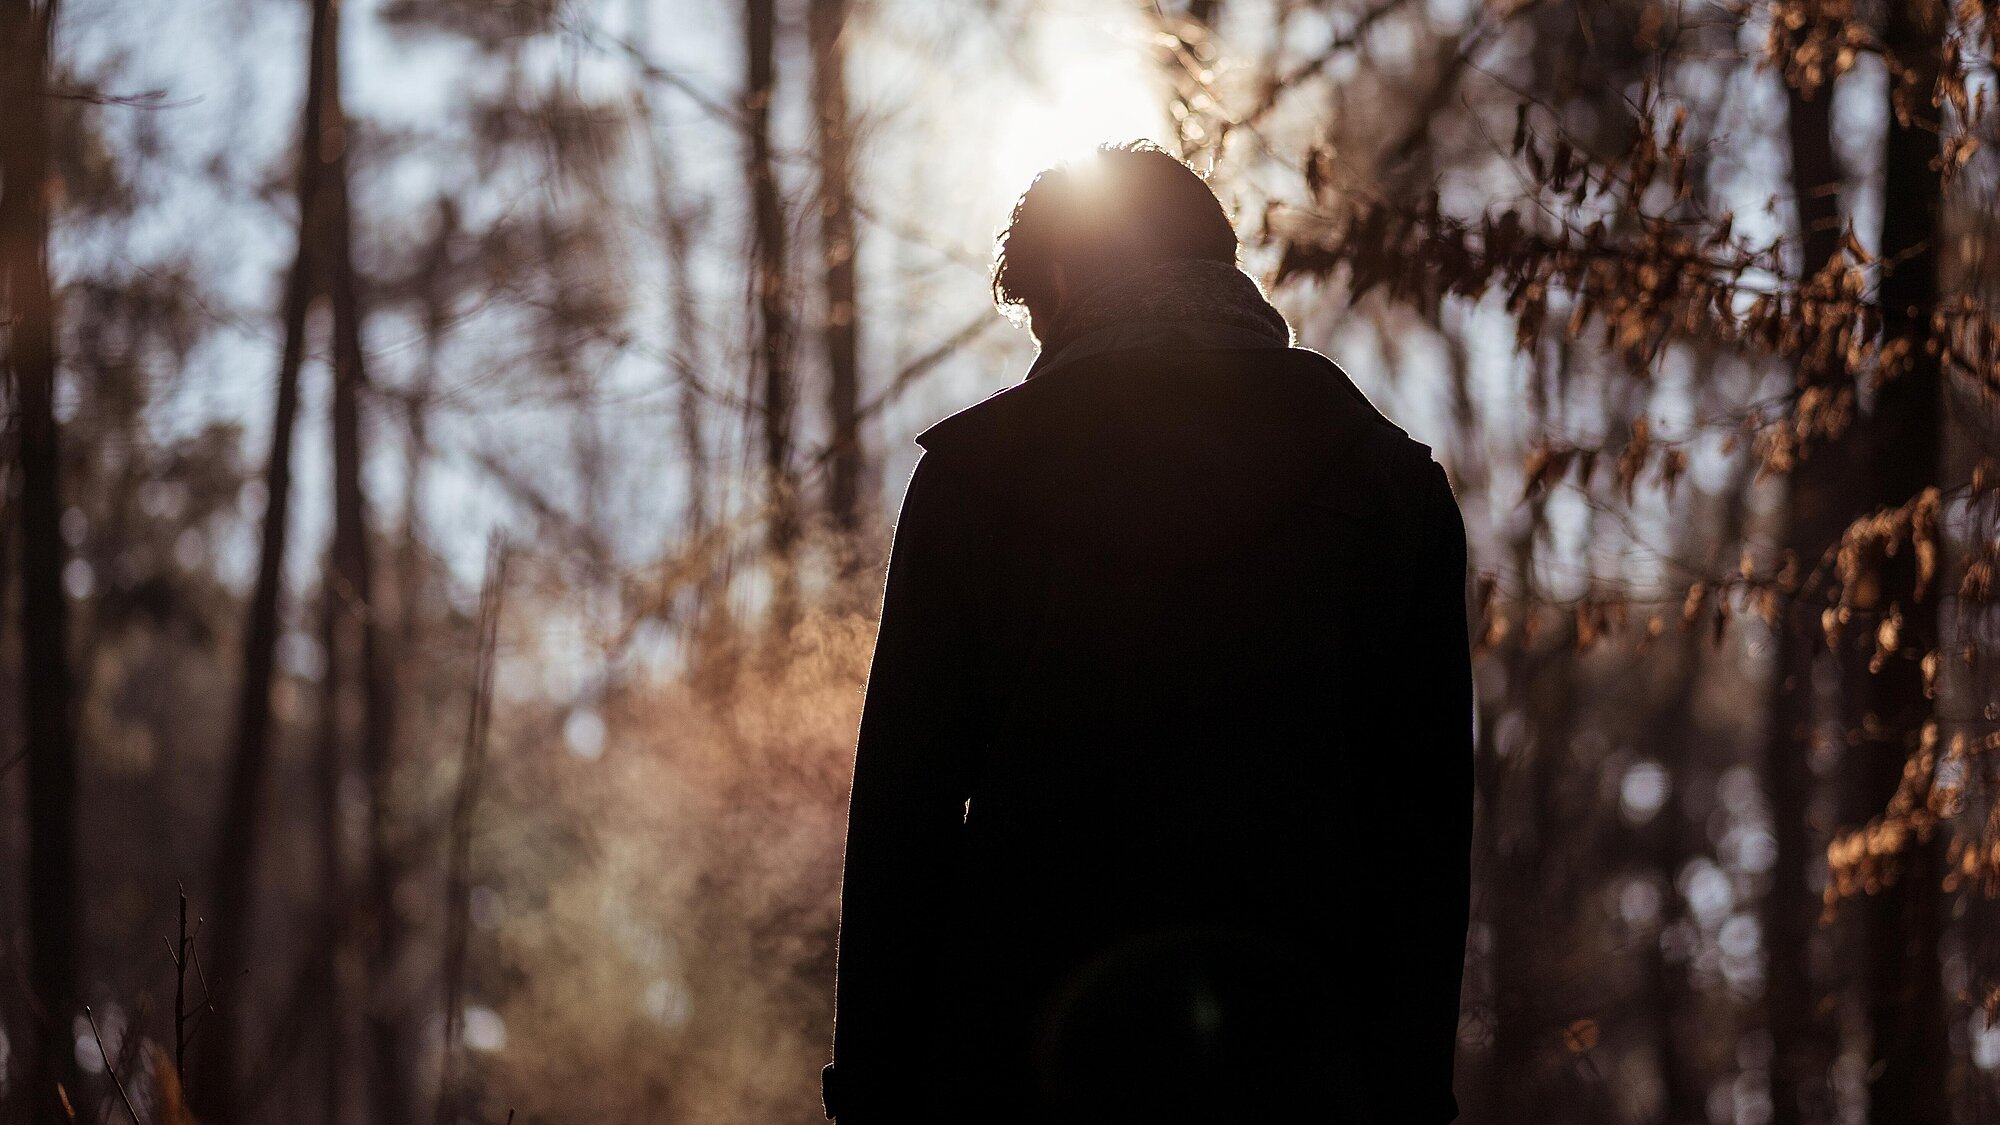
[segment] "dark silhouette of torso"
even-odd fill
[[[1328,359],[1225,325],[1147,322],[1111,325],[1068,342],[1022,383],[929,429],[899,523],[857,755],[844,889],[831,1110],[842,1121],[1322,1121],[1446,1123],[1455,1115],[1450,1082],[1466,915],[1471,797],[1471,686],[1466,642],[1464,533],[1448,483],[1425,449],[1383,418]]]

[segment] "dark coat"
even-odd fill
[[[1472,723],[1463,525],[1446,477],[1425,448],[1382,417],[1327,358],[1218,325],[1123,325],[1084,335],[1011,388],[925,431],[895,538],[855,764],[841,914],[834,1056],[826,1075],[827,1109],[843,1123],[1294,1120],[1441,1125],[1456,1116],[1451,1084],[1468,896]]]

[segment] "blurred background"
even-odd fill
[[[2000,224],[1992,133],[2000,11],[1991,0],[361,0],[3,0],[0,25],[0,335],[6,358],[0,656],[0,1083],[8,1122],[814,1122],[827,1037],[847,773],[893,517],[923,426],[1020,378],[1035,344],[990,305],[990,240],[1037,169],[1106,140],[1154,139],[1207,172],[1245,239],[1244,260],[1298,329],[1448,466],[1471,534],[1479,699],[1478,824],[1457,1088],[1465,1123],[1938,1123],[2000,1120],[1995,687]],[[1339,901],[1344,869],[1400,862],[1385,852],[1323,857],[1299,876]],[[1398,807],[1421,822],[1429,772],[1413,761]]]

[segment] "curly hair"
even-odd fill
[[[1227,215],[1206,182],[1184,162],[1150,141],[1101,144],[1088,158],[1056,165],[1040,173],[1014,204],[1007,224],[996,240],[991,282],[995,306],[1016,321],[1024,308],[1053,296],[1055,267],[1061,265],[1072,279],[1086,280],[1146,262],[1193,258],[1235,264],[1239,241]]]

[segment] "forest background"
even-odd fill
[[[1244,261],[1298,329],[1447,465],[1469,521],[1479,694],[1478,831],[1457,1086],[1465,1123],[1938,1123],[2000,1120],[2000,820],[1994,569],[2000,562],[2000,184],[1993,139],[2000,8],[1993,0],[419,0],[0,0],[0,445],[0,1105],[19,1122],[813,1121],[827,1036],[847,769],[893,513],[923,425],[1021,377],[1034,343],[990,306],[990,238],[1036,170],[1100,141],[1153,138],[1207,173],[1245,238]],[[1337,900],[1345,868],[1398,863],[1388,852],[1330,857],[1304,875]],[[1421,823],[1430,799],[1417,764],[1393,810]]]

